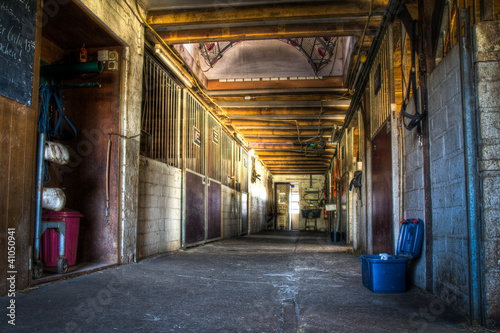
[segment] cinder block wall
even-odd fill
[[[232,189],[226,186],[222,186],[223,206],[222,218],[223,220],[223,237],[225,239],[237,236],[239,232],[239,215],[241,207],[239,203],[239,194]]]
[[[429,122],[432,199],[433,237],[433,261],[434,293],[457,310],[463,313],[468,313],[469,306],[468,297],[469,293],[468,282],[468,237],[466,201],[464,145],[459,51],[458,44],[452,50],[433,71],[429,78]]]
[[[182,173],[180,169],[174,168],[163,163],[141,156],[140,159],[139,182],[139,206],[137,228],[137,255],[139,259],[145,257],[170,251],[174,251],[180,248],[181,224],[181,185]]]
[[[404,142],[404,162],[404,215],[405,219],[410,218],[419,218],[426,222],[425,214],[424,199],[425,201],[423,166],[423,149],[420,145],[416,129],[409,131],[403,128]],[[411,283],[422,289],[426,288],[425,246],[425,242],[423,242],[421,256],[417,259],[411,261],[409,265],[410,267]],[[411,114],[415,114],[415,105],[412,100],[408,105],[407,112]]]
[[[484,255],[484,274],[483,278],[485,294],[485,306],[487,323],[489,327],[500,328],[500,225],[498,221],[500,214],[500,87],[500,56],[498,49],[500,42],[500,22],[494,22],[482,22],[476,25],[474,30],[475,44],[474,57],[476,77],[477,105],[479,124],[480,143],[479,148],[479,169],[482,191],[482,211],[484,227],[483,243]]]

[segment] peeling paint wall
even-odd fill
[[[477,105],[477,110],[479,118],[479,134],[480,138],[479,153],[479,169],[482,191],[482,211],[484,227],[483,243],[484,255],[484,275],[483,279],[485,294],[485,306],[487,323],[489,327],[496,328],[500,327],[500,224],[498,220],[500,213],[500,85],[500,55],[498,51],[500,44],[500,22],[483,22],[476,25],[474,31],[475,51],[474,58],[476,75]]]
[[[223,224],[223,238],[225,239],[237,236],[239,233],[239,216],[241,207],[240,202],[241,195],[237,192],[227,186],[222,185],[222,192],[223,210],[222,214]]]
[[[461,94],[460,61],[458,44],[442,61],[429,77],[429,129],[432,196],[433,231],[433,259],[434,293],[460,312],[467,313],[469,308],[468,245],[467,211],[463,125]],[[419,212],[420,205],[414,208]],[[417,201],[423,198],[419,195]]]
[[[144,39],[144,29],[125,1],[105,0],[101,1],[89,0],[79,0],[78,2],[85,8],[105,27],[125,44],[120,63],[122,76],[120,122],[121,135],[134,136],[140,133],[140,116],[142,93],[142,75],[143,59],[142,50]],[[120,204],[119,253],[120,263],[131,263],[135,257],[137,229],[139,169],[139,138],[120,140],[120,171]]]
[[[157,161],[141,156],[140,160],[139,183],[139,201],[137,229],[137,258],[141,258],[170,251],[174,251],[180,248],[181,242],[181,201],[182,171],[178,169]]]
[[[324,175],[313,175],[312,182],[312,187],[309,175],[278,175],[273,178],[274,183],[298,183],[299,191],[300,203],[300,210],[305,209],[309,209],[311,206],[303,199],[303,195],[306,188],[308,189],[319,190],[320,195],[325,179]],[[329,230],[328,220],[324,220],[322,212],[321,217],[317,219],[317,230],[325,229],[325,232]],[[302,217],[302,213],[299,216],[299,229],[304,231],[306,219]]]

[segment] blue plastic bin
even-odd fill
[[[402,222],[398,241],[397,256],[389,255],[387,260],[382,260],[380,255],[360,255],[362,272],[362,281],[364,286],[375,293],[401,293],[406,292],[406,276],[407,264],[410,260],[419,256],[420,254],[423,237],[424,225],[422,220],[418,219],[409,219]]]
[[[411,259],[404,257],[399,257],[390,255],[388,260],[382,260],[379,255],[361,255],[362,277],[362,281],[364,286],[373,292],[378,293],[401,293],[406,291],[406,272],[407,262]]]

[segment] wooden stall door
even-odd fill
[[[205,206],[205,186],[202,176],[186,171],[186,207],[185,230],[185,245],[189,246],[205,241]]]
[[[372,141],[372,189],[372,226],[373,248],[373,253],[392,253],[393,245],[393,229],[392,178],[391,145],[391,133],[386,130],[385,125]]]
[[[211,181],[208,187],[208,221],[207,240],[215,240],[221,238],[221,184],[213,181]]]

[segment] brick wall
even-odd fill
[[[463,313],[468,313],[468,237],[466,201],[464,145],[461,93],[459,49],[457,45],[443,60],[429,77],[429,116],[431,179],[432,190],[433,238],[433,259],[434,293],[451,305],[457,310]]]
[[[140,161],[139,184],[139,204],[137,228],[137,255],[139,259],[148,256],[176,250],[180,248],[181,230],[181,185],[182,174],[181,170],[172,167],[160,162],[141,156]]]
[[[500,45],[500,22],[481,22],[475,26],[475,51],[474,55],[478,98],[477,113],[478,111],[480,140],[479,151],[479,169],[482,191],[482,211],[484,227],[483,243],[484,255],[484,274],[485,306],[487,323],[489,327],[496,328],[500,327],[500,224],[497,219],[500,214],[500,80],[500,55],[498,51],[498,45]]]

